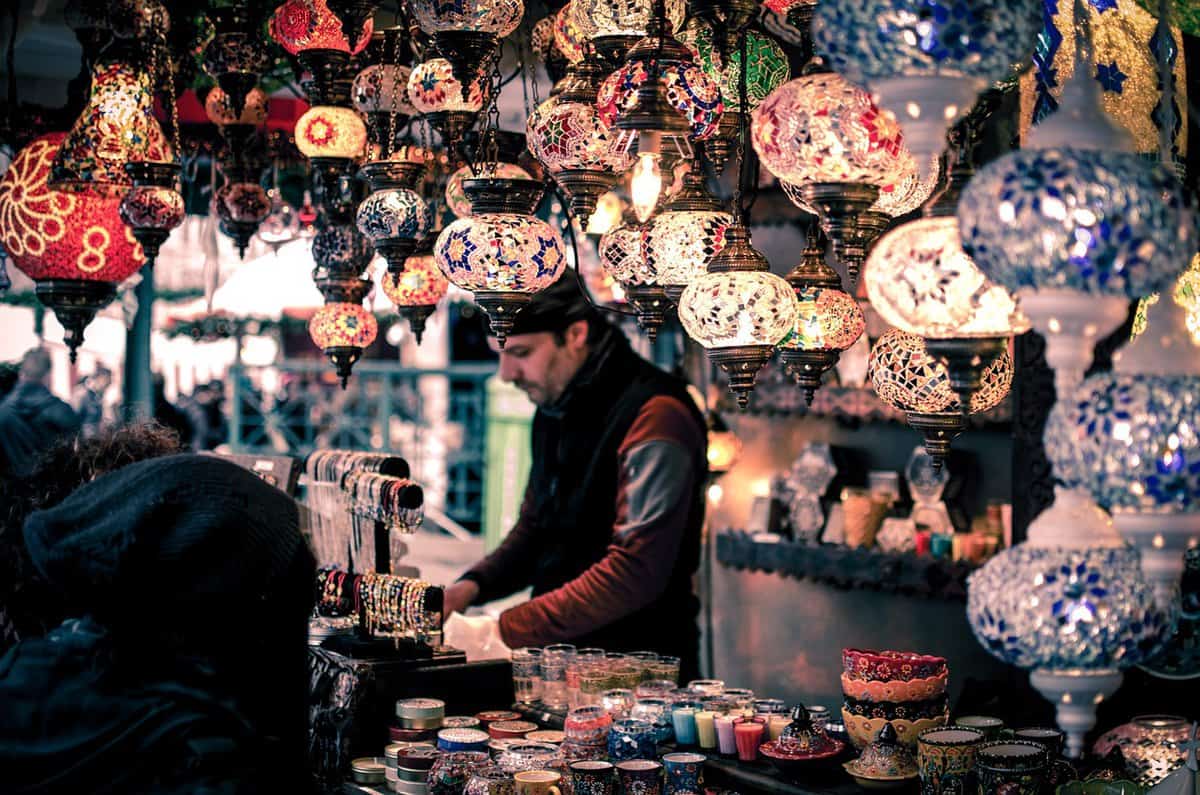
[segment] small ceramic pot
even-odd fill
[[[882,718],[889,720],[907,720],[914,721],[942,716],[946,713],[948,701],[945,695],[926,701],[902,702],[876,702],[845,698],[844,709],[850,714],[857,717]],[[995,731],[996,736],[1004,725],[1000,723]],[[978,726],[971,726],[975,728],[982,728]]]
[[[1039,743],[1045,747],[1049,756],[1055,758],[1061,755],[1065,745],[1066,734],[1057,728],[1043,727],[1024,727],[1012,731],[1012,739]]]
[[[663,791],[662,765],[658,762],[646,759],[633,759],[617,763],[616,767],[622,790],[624,795],[662,795]]]
[[[927,730],[918,735],[917,756],[922,795],[961,795],[974,791],[974,767],[977,748],[985,742],[985,735],[978,730],[964,727],[946,727]]]
[[[657,733],[654,725],[646,721],[629,719],[614,722],[608,738],[608,749],[610,758],[615,762],[637,759],[651,759],[656,755],[657,745]]]
[[[468,780],[462,795],[515,795],[515,785],[511,776],[498,769],[487,768],[475,771]]]
[[[517,795],[562,795],[561,785],[562,777],[560,773],[547,770],[522,771],[513,776]]]
[[[908,652],[860,650],[847,648],[843,650],[843,662],[844,672],[852,678],[870,681],[885,681],[898,680],[906,681],[936,677],[947,671],[947,661],[941,657]]]
[[[885,724],[891,723],[896,731],[900,742],[911,748],[916,747],[918,735],[923,731],[946,725],[949,716],[945,713],[936,717],[913,720],[903,719],[872,718],[851,715],[844,708],[841,713],[846,732],[855,748],[860,750],[867,746]]]
[[[1040,795],[1044,781],[1047,763],[1045,747],[1038,743],[1014,740],[1003,740],[981,744],[977,751],[975,763],[980,795],[999,793],[1003,795]]]
[[[569,767],[571,782],[571,788],[573,795],[615,795],[616,778],[614,765],[606,761],[592,760],[587,760],[572,763]]]
[[[988,741],[999,739],[1004,729],[1004,724],[1002,720],[996,717],[972,715],[970,716],[963,716],[955,719],[954,725],[963,726],[976,729],[983,732]]]
[[[470,777],[479,770],[488,769],[492,766],[487,753],[480,752],[454,752],[442,754],[434,763],[430,769],[426,780],[429,795],[461,795]]]
[[[437,735],[437,746],[439,750],[446,752],[479,751],[487,751],[488,742],[492,739],[485,732],[475,729],[452,728],[439,731]]]
[[[702,795],[703,791],[703,770],[706,759],[704,755],[693,753],[673,753],[662,756],[662,762],[666,776],[666,795]]]
[[[844,768],[864,788],[883,788],[891,786],[902,786],[907,782],[916,778],[918,774],[916,757],[905,746],[899,743],[897,734],[891,724],[886,724],[871,744],[866,747],[859,758],[844,763]]]

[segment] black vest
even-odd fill
[[[535,502],[532,514],[544,543],[533,581],[534,597],[564,585],[603,558],[612,540],[618,477],[618,449],[643,405],[652,397],[663,395],[675,398],[691,411],[703,438],[704,421],[682,381],[663,372],[633,352],[624,336],[615,328],[602,339],[553,411],[539,409],[533,420],[531,485]],[[685,676],[696,669],[699,632],[695,621],[700,605],[692,590],[692,576],[698,567],[707,465],[704,445],[692,452],[697,476],[690,495],[687,520],[678,556],[666,589],[654,603],[588,635],[572,640],[579,646],[595,646],[616,651],[650,650],[681,657]]]

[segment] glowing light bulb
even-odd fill
[[[633,170],[631,180],[631,193],[634,210],[639,221],[643,223],[649,219],[658,201],[662,188],[662,175],[659,163],[659,156],[655,154],[641,153]]]

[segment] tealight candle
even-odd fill
[[[699,746],[703,749],[712,749],[717,747],[717,737],[715,727],[715,722],[716,714],[708,710],[700,710],[695,712],[694,716]]]
[[[727,715],[714,717],[714,725],[717,736],[719,753],[730,756],[735,755],[737,751],[734,727],[734,718]]]
[[[681,746],[691,746],[697,744],[697,728],[695,718],[696,710],[692,707],[678,707],[672,711],[672,720],[677,744]]]
[[[752,721],[745,721],[734,726],[736,752],[740,761],[749,762],[755,761],[758,755],[758,750],[763,738],[764,726],[760,723]]]
[[[789,725],[791,720],[788,716],[780,715],[771,715],[767,726],[768,736],[768,740],[776,740],[780,738],[785,727]]]

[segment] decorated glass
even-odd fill
[[[180,192],[173,187],[157,185],[134,185],[126,194],[119,204],[119,216],[131,228],[171,230],[181,225],[186,215],[184,199]]]
[[[689,121],[691,140],[705,140],[716,133],[724,108],[719,86],[695,64],[687,61],[664,61],[658,66],[658,78],[666,88],[668,102]],[[607,77],[598,91],[596,105],[602,122],[611,128],[623,114],[634,111],[638,103],[638,90],[649,78],[655,63],[651,60],[637,60],[627,63]]]
[[[370,242],[353,225],[327,224],[314,236],[312,244],[312,257],[317,266],[337,273],[359,275],[367,268],[374,256],[374,250]]]
[[[1196,229],[1178,181],[1166,169],[1129,152],[1058,149],[1034,149],[1014,151],[984,166],[967,185],[958,204],[958,218],[963,247],[988,278],[1012,291],[1022,288],[1067,288],[1087,293],[1137,298],[1168,287],[1196,249]]]
[[[245,223],[260,223],[271,211],[271,201],[266,192],[259,183],[239,182],[237,183],[228,183],[218,190],[215,198],[219,215],[222,219]]]
[[[260,88],[255,87],[247,94],[242,113],[238,115],[234,113],[228,97],[220,87],[214,85],[209,91],[205,101],[206,115],[211,122],[219,126],[234,124],[261,125],[266,122],[269,102],[267,94]]]
[[[1071,487],[1085,487],[1105,510],[1131,510],[1145,512],[1200,512],[1200,379],[1186,375],[1129,375],[1106,373],[1087,377],[1072,394],[1059,399],[1051,413],[1045,432],[1045,448],[1057,477]]]
[[[616,149],[614,132],[600,118],[593,104],[578,102],[564,102],[557,96],[548,99],[536,108],[529,116],[526,127],[528,146],[533,155],[553,174],[566,169],[599,169],[622,172],[632,166],[632,157]]]
[[[145,261],[142,249],[118,213],[121,199],[90,192],[69,192],[52,189],[47,184],[52,162],[66,134],[57,132],[38,137],[21,149],[0,179],[0,242],[15,266],[33,280],[74,279],[119,283],[140,269]]]
[[[796,318],[793,328],[780,343],[781,348],[810,351],[823,350],[846,350],[859,339],[865,329],[865,317],[856,300],[842,290],[817,287],[805,287],[795,291],[796,303]]]
[[[268,66],[267,58],[264,48],[249,33],[242,31],[225,31],[219,33],[207,43],[203,52],[203,66],[208,75],[217,80],[223,75],[236,74],[251,76],[255,80]]]
[[[474,31],[493,34],[499,37],[505,37],[515,31],[522,18],[524,6],[521,0],[456,0],[450,3],[439,0],[414,0],[410,7],[422,31],[429,34],[447,31]]]
[[[905,151],[900,158],[900,168],[895,182],[880,187],[878,197],[868,210],[896,217],[904,215],[920,207],[931,195],[939,180],[940,174],[940,163],[937,157],[931,158],[927,169],[921,170],[909,152]],[[802,196],[802,186],[781,180],[780,184],[790,201],[795,205],[811,215],[818,215],[817,211]]]
[[[479,177],[495,177],[509,179],[532,179],[531,175],[518,165],[509,163],[485,163],[480,167],[478,175],[473,172],[470,165],[465,165],[456,170],[448,179],[445,191],[447,206],[456,217],[463,218],[471,215],[471,204],[463,188],[463,181]]]
[[[656,284],[656,275],[652,269],[648,267],[644,243],[644,232],[640,223],[628,222],[617,226],[602,236],[599,243],[599,257],[603,268],[615,280],[623,284]]]
[[[555,14],[551,14],[537,21],[530,35],[530,47],[536,57],[544,61],[558,55],[554,40],[554,28],[556,20]]]
[[[576,21],[574,10],[574,5],[573,1],[566,4],[555,14],[553,31],[554,45],[563,56],[571,63],[577,63],[583,60],[584,55],[583,44],[587,41],[587,37],[580,29]]]
[[[733,222],[732,215],[722,211],[665,211],[652,219],[645,227],[645,253],[649,270],[656,275],[656,282],[661,285],[685,286],[706,273],[709,263],[725,246],[725,232]]]
[[[414,108],[421,114],[446,111],[479,112],[483,106],[483,84],[481,79],[474,80],[464,94],[462,83],[455,77],[450,62],[443,58],[433,58],[414,67],[410,76],[407,89],[409,98]]]
[[[389,300],[397,307],[422,306],[434,306],[447,293],[449,282],[438,268],[433,255],[415,255],[406,259],[404,272],[398,273],[385,272],[382,277],[382,289]]]
[[[308,327],[310,337],[318,348],[325,349],[339,347],[367,348],[375,341],[378,331],[378,325],[374,315],[359,304],[344,302],[334,302],[323,305],[311,318]]]
[[[1185,312],[1185,321],[1189,335],[1195,344],[1200,345],[1200,253],[1198,253],[1180,276],[1171,294],[1173,299]],[[1147,324],[1147,311],[1160,300],[1160,295],[1156,293],[1142,299],[1137,307],[1130,338],[1135,338],[1145,331]]]
[[[362,155],[367,137],[365,125],[359,115],[349,108],[317,105],[312,107],[301,116],[295,127],[295,141],[300,152],[307,157],[328,157],[353,159]]]
[[[533,216],[505,213],[485,213],[455,220],[441,232],[435,245],[435,256],[438,267],[452,283],[466,290],[532,293],[545,288],[557,280],[566,262],[563,243],[557,230],[546,222]]]
[[[372,192],[359,206],[356,216],[356,223],[360,232],[372,241],[400,238],[405,239],[419,239],[429,232],[433,224],[432,214],[426,202],[414,191],[402,188],[393,188]]]
[[[715,42],[712,27],[696,19],[687,25],[678,37],[696,54],[697,62],[706,75],[718,84],[727,111],[741,112],[739,87],[742,59],[740,46],[734,49],[726,62]],[[773,91],[790,78],[789,62],[781,46],[773,38],[752,28],[746,32],[746,47],[748,60],[751,65],[746,78],[747,110],[752,110]]]
[[[415,109],[409,100],[407,88],[412,69],[408,66],[388,64],[377,64],[368,67],[357,74],[351,88],[354,107],[359,113],[393,113],[411,115],[415,114]]]
[[[292,55],[308,50],[326,49],[349,53],[351,49],[342,28],[341,20],[330,11],[325,0],[288,0],[277,7],[270,21],[269,29],[271,37]],[[373,32],[373,20],[368,17],[361,36],[353,49],[353,55],[361,52],[370,42]]]
[[[126,163],[134,161],[170,161],[173,157],[171,148],[155,115],[151,76],[122,62],[102,62],[93,69],[91,91],[87,104],[58,148],[51,170],[51,183],[59,190],[93,191],[116,197],[133,184],[124,168]]]
[[[984,337],[1006,336],[1028,330],[1028,322],[1019,314],[1012,296],[1002,287],[988,280],[962,250],[956,218],[951,217],[926,217],[907,223],[890,231],[881,238],[870,253],[863,274],[868,297],[883,319],[891,325],[925,337]]]
[[[655,9],[655,3],[642,0],[571,0],[576,26],[585,38],[620,35],[625,36],[644,36]],[[682,23],[685,13],[685,4],[683,0],[666,0],[665,9],[667,18],[672,30],[677,30]]]
[[[880,112],[866,92],[836,73],[817,73],[790,80],[769,96],[753,111],[752,141],[764,167],[781,180],[797,184],[840,182],[859,182],[882,187],[896,184],[906,173],[905,151],[901,132],[894,119]]]
[[[949,382],[949,376],[944,366],[928,352],[921,337],[898,329],[892,329],[881,336],[872,347],[868,367],[868,377],[881,400],[902,411],[924,413],[958,412],[961,405]],[[1013,363],[1006,350],[984,369],[981,388],[972,397],[970,411],[976,413],[994,408],[1009,393],[1013,375]]]
[[[730,271],[703,274],[688,285],[680,298],[678,309],[680,321],[687,333],[707,349],[754,345],[775,346],[792,330],[795,318],[795,298],[792,288],[781,278],[769,272],[757,271]]]

